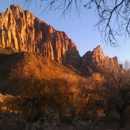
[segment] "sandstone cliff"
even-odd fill
[[[42,55],[42,56],[51,60],[54,60],[65,65],[69,64],[73,66],[76,66],[83,74],[84,75],[89,75],[94,72],[109,71],[120,71],[123,67],[119,65],[117,57],[111,58],[104,56],[104,55],[100,47],[101,46],[96,47],[93,51],[89,51],[82,57],[79,56],[79,53],[77,48],[73,41],[63,32],[55,30],[53,27],[40,20],[36,17],[28,10],[24,11],[22,8],[17,5],[11,5],[9,9],[8,7],[5,13],[0,13],[0,48],[11,48],[16,51],[21,52],[29,52],[34,53],[36,52]]]
[[[124,69],[123,68],[123,67],[120,63],[119,65],[118,58],[116,57],[110,58],[104,55],[100,46],[97,46],[97,47],[92,50],[94,51],[89,51],[85,54],[84,55],[81,60],[81,70],[86,76],[89,73],[90,74],[94,72],[107,72],[114,71],[118,72]]]
[[[19,51],[30,52],[37,52],[46,57],[52,60],[54,60],[60,62],[64,64],[69,64],[76,65],[80,59],[80,57],[76,46],[72,40],[68,38],[68,37],[65,33],[60,31],[56,31],[53,27],[40,20],[33,15],[29,10],[24,11],[23,9],[16,5],[11,5],[9,9],[8,7],[5,13],[0,13],[0,46],[4,48],[10,47]]]

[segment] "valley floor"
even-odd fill
[[[125,128],[120,128],[118,123],[111,123],[107,124],[103,122],[102,122],[95,124],[92,128],[86,129],[89,130],[130,130],[130,122],[126,123]],[[61,126],[60,130],[72,130],[72,126],[70,125],[65,124]],[[82,129],[83,128],[79,129],[82,130]]]

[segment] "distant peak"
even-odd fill
[[[93,51],[96,50],[98,50],[102,51],[101,46],[99,44],[97,47],[93,49]]]
[[[103,53],[102,49],[101,48],[99,44],[97,47],[93,49],[93,52],[98,52]]]
[[[21,8],[22,9],[19,5],[13,4],[11,4],[10,7],[11,9],[16,8]]]
[[[22,9],[19,5],[13,4],[14,5],[10,5],[10,9],[12,10],[16,10],[17,8]]]
[[[27,9],[28,10],[23,10],[22,7],[18,6],[20,5],[13,4],[12,5],[11,4],[9,8],[7,8],[6,12],[7,12],[11,10],[13,12],[23,12],[24,11],[32,13]]]
[[[93,49],[93,53],[94,57],[98,57],[98,58],[103,60],[105,57],[103,52],[99,44],[97,47]]]
[[[10,7],[6,9],[6,13],[16,12],[20,12],[24,10],[18,5],[14,4],[12,5],[10,5]]]

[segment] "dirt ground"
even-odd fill
[[[92,128],[88,128],[88,129],[86,127],[86,130],[126,130],[130,130],[130,122],[125,124],[125,128],[121,128],[119,127],[119,123],[110,123],[106,124],[105,122],[101,122],[99,123],[95,123]],[[65,124],[61,126],[61,130],[73,130],[71,129],[72,127],[72,126],[68,124]],[[82,130],[82,128],[80,129]]]

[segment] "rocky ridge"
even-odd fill
[[[100,72],[105,70],[112,71],[119,71],[124,68],[119,64],[117,57],[110,58],[105,56],[104,55],[100,46],[96,47],[93,51],[89,51],[85,53],[83,57],[80,57],[77,47],[74,43],[65,33],[65,32],[55,30],[53,27],[40,20],[32,14],[29,10],[25,10],[25,11],[20,7],[17,5],[11,5],[9,9],[8,7],[5,13],[0,13],[0,47],[5,48],[11,48],[19,52],[25,52],[38,53],[44,57],[50,59],[50,60],[54,60],[65,65],[69,64],[73,66],[76,66],[83,74],[84,75],[91,75],[92,72]]]
[[[36,17],[28,10],[24,11],[22,8],[17,5],[11,5],[9,9],[8,7],[5,13],[0,13],[0,46],[4,48],[10,47],[15,49],[21,52],[23,51],[26,52],[32,52],[30,53],[37,52],[41,54],[41,55],[50,59],[53,60],[60,62],[64,64],[77,64],[80,58],[77,48],[73,41],[63,32],[55,30],[53,27],[40,20]]]
[[[123,70],[123,65],[119,64],[118,58],[116,56],[112,58],[108,58],[110,57],[104,55],[102,50],[100,46],[97,46],[97,47],[92,50],[94,51],[89,51],[84,54],[81,60],[81,67],[80,67],[82,70],[82,72],[89,74],[94,71],[95,72],[103,72],[108,71],[106,72],[114,71],[118,72],[122,70]],[[85,70],[86,68],[86,72]]]

